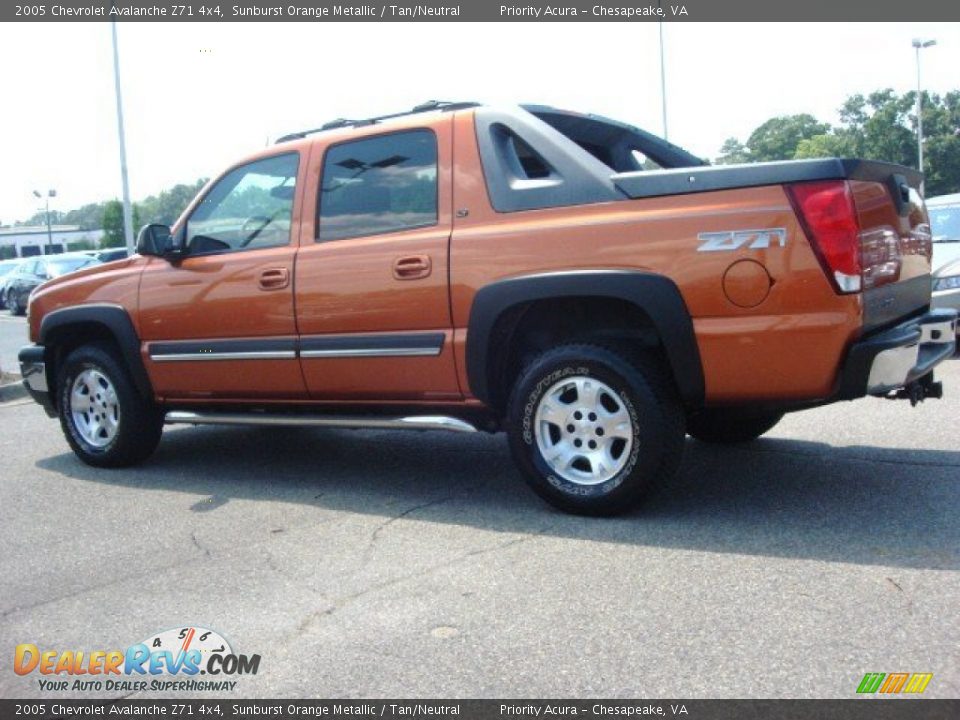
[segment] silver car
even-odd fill
[[[932,306],[951,308],[960,310],[960,193],[926,199],[933,238],[933,283]]]

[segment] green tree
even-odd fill
[[[150,196],[139,203],[142,218],[145,223],[156,223],[168,225],[173,225],[192,200],[206,183],[206,179],[201,178],[191,184],[179,184],[154,196]]]
[[[123,247],[125,243],[123,212],[123,204],[118,200],[112,200],[105,203],[102,222],[104,233],[101,243],[101,247]],[[134,233],[140,227],[139,209],[133,204],[133,219]]]
[[[79,226],[83,230],[90,230],[102,228],[103,222],[104,202],[87,204],[76,209],[68,211],[63,218],[64,224]]]
[[[793,158],[800,143],[806,140],[829,131],[829,125],[817,121],[811,114],[797,114],[771,118],[755,129],[743,145],[735,138],[728,138],[721,148],[717,163],[724,164],[785,160]]]
[[[800,142],[794,155],[794,159],[804,159],[822,157],[852,157],[858,155],[853,146],[853,138],[846,135],[832,134],[820,134],[804,140]]]
[[[960,134],[944,135],[930,137],[925,143],[925,190],[928,197],[956,192],[960,192]]]
[[[14,224],[17,226],[45,226],[47,222],[47,216],[45,208],[41,208],[24,221],[19,221]],[[50,223],[53,225],[61,224],[63,221],[64,214],[56,209],[50,209]]]
[[[724,142],[720,149],[720,155],[716,160],[716,164],[738,164],[750,162],[748,150],[738,139],[731,137]]]
[[[807,114],[773,117],[761,125],[752,132],[746,143],[750,159],[754,162],[772,161],[792,159],[800,142],[815,136],[826,133],[829,129],[829,125],[817,121],[812,115]]]
[[[917,121],[915,112],[916,92],[899,95],[889,88],[867,94],[855,94],[846,99],[839,110],[840,124],[832,128],[807,114],[773,118],[754,130],[744,146],[732,137],[723,144],[717,163],[824,157],[850,157],[886,161],[917,168],[918,158],[916,139]],[[924,93],[923,114],[926,195],[931,196],[960,191],[960,91],[951,91],[944,96]]]

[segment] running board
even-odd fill
[[[478,432],[474,426],[462,420],[446,416],[420,416],[398,417],[314,415],[281,414],[277,413],[271,414],[258,412],[238,413],[171,411],[166,413],[165,420],[166,424],[221,425],[249,425],[330,427],[380,429],[440,430],[467,433]]]

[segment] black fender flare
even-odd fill
[[[512,307],[533,301],[567,297],[589,297],[619,299],[633,304],[650,318],[659,337],[682,400],[687,407],[701,407],[704,401],[705,383],[699,350],[690,313],[676,284],[667,277],[649,272],[611,269],[606,270],[564,271],[514,277],[494,282],[479,289],[474,298],[470,312],[466,348],[466,370],[471,393],[485,404],[491,404],[493,393],[490,386],[489,365],[491,335],[499,317]]]
[[[116,342],[137,389],[146,399],[153,396],[152,387],[140,354],[140,341],[128,312],[123,306],[108,304],[90,304],[63,308],[49,312],[42,319],[39,332],[39,344],[47,347],[56,345],[55,335],[60,331],[79,324],[94,324],[102,326],[112,335]]]

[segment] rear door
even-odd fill
[[[144,357],[156,394],[167,399],[270,398],[303,398],[306,392],[296,355],[296,331],[293,304],[292,276],[299,228],[299,188],[305,163],[296,150],[273,155],[233,168],[213,184],[185,221],[186,256],[172,261],[153,257],[143,272],[140,290],[140,323]]]
[[[454,365],[448,287],[448,254],[451,229],[451,116],[444,116],[427,126],[355,136],[346,141],[329,144],[320,139],[312,153],[310,176],[319,185],[305,203],[305,221],[296,271],[295,298],[300,336],[301,365],[311,398],[327,400],[393,400],[426,401],[460,398]],[[306,217],[315,221],[308,235]]]

